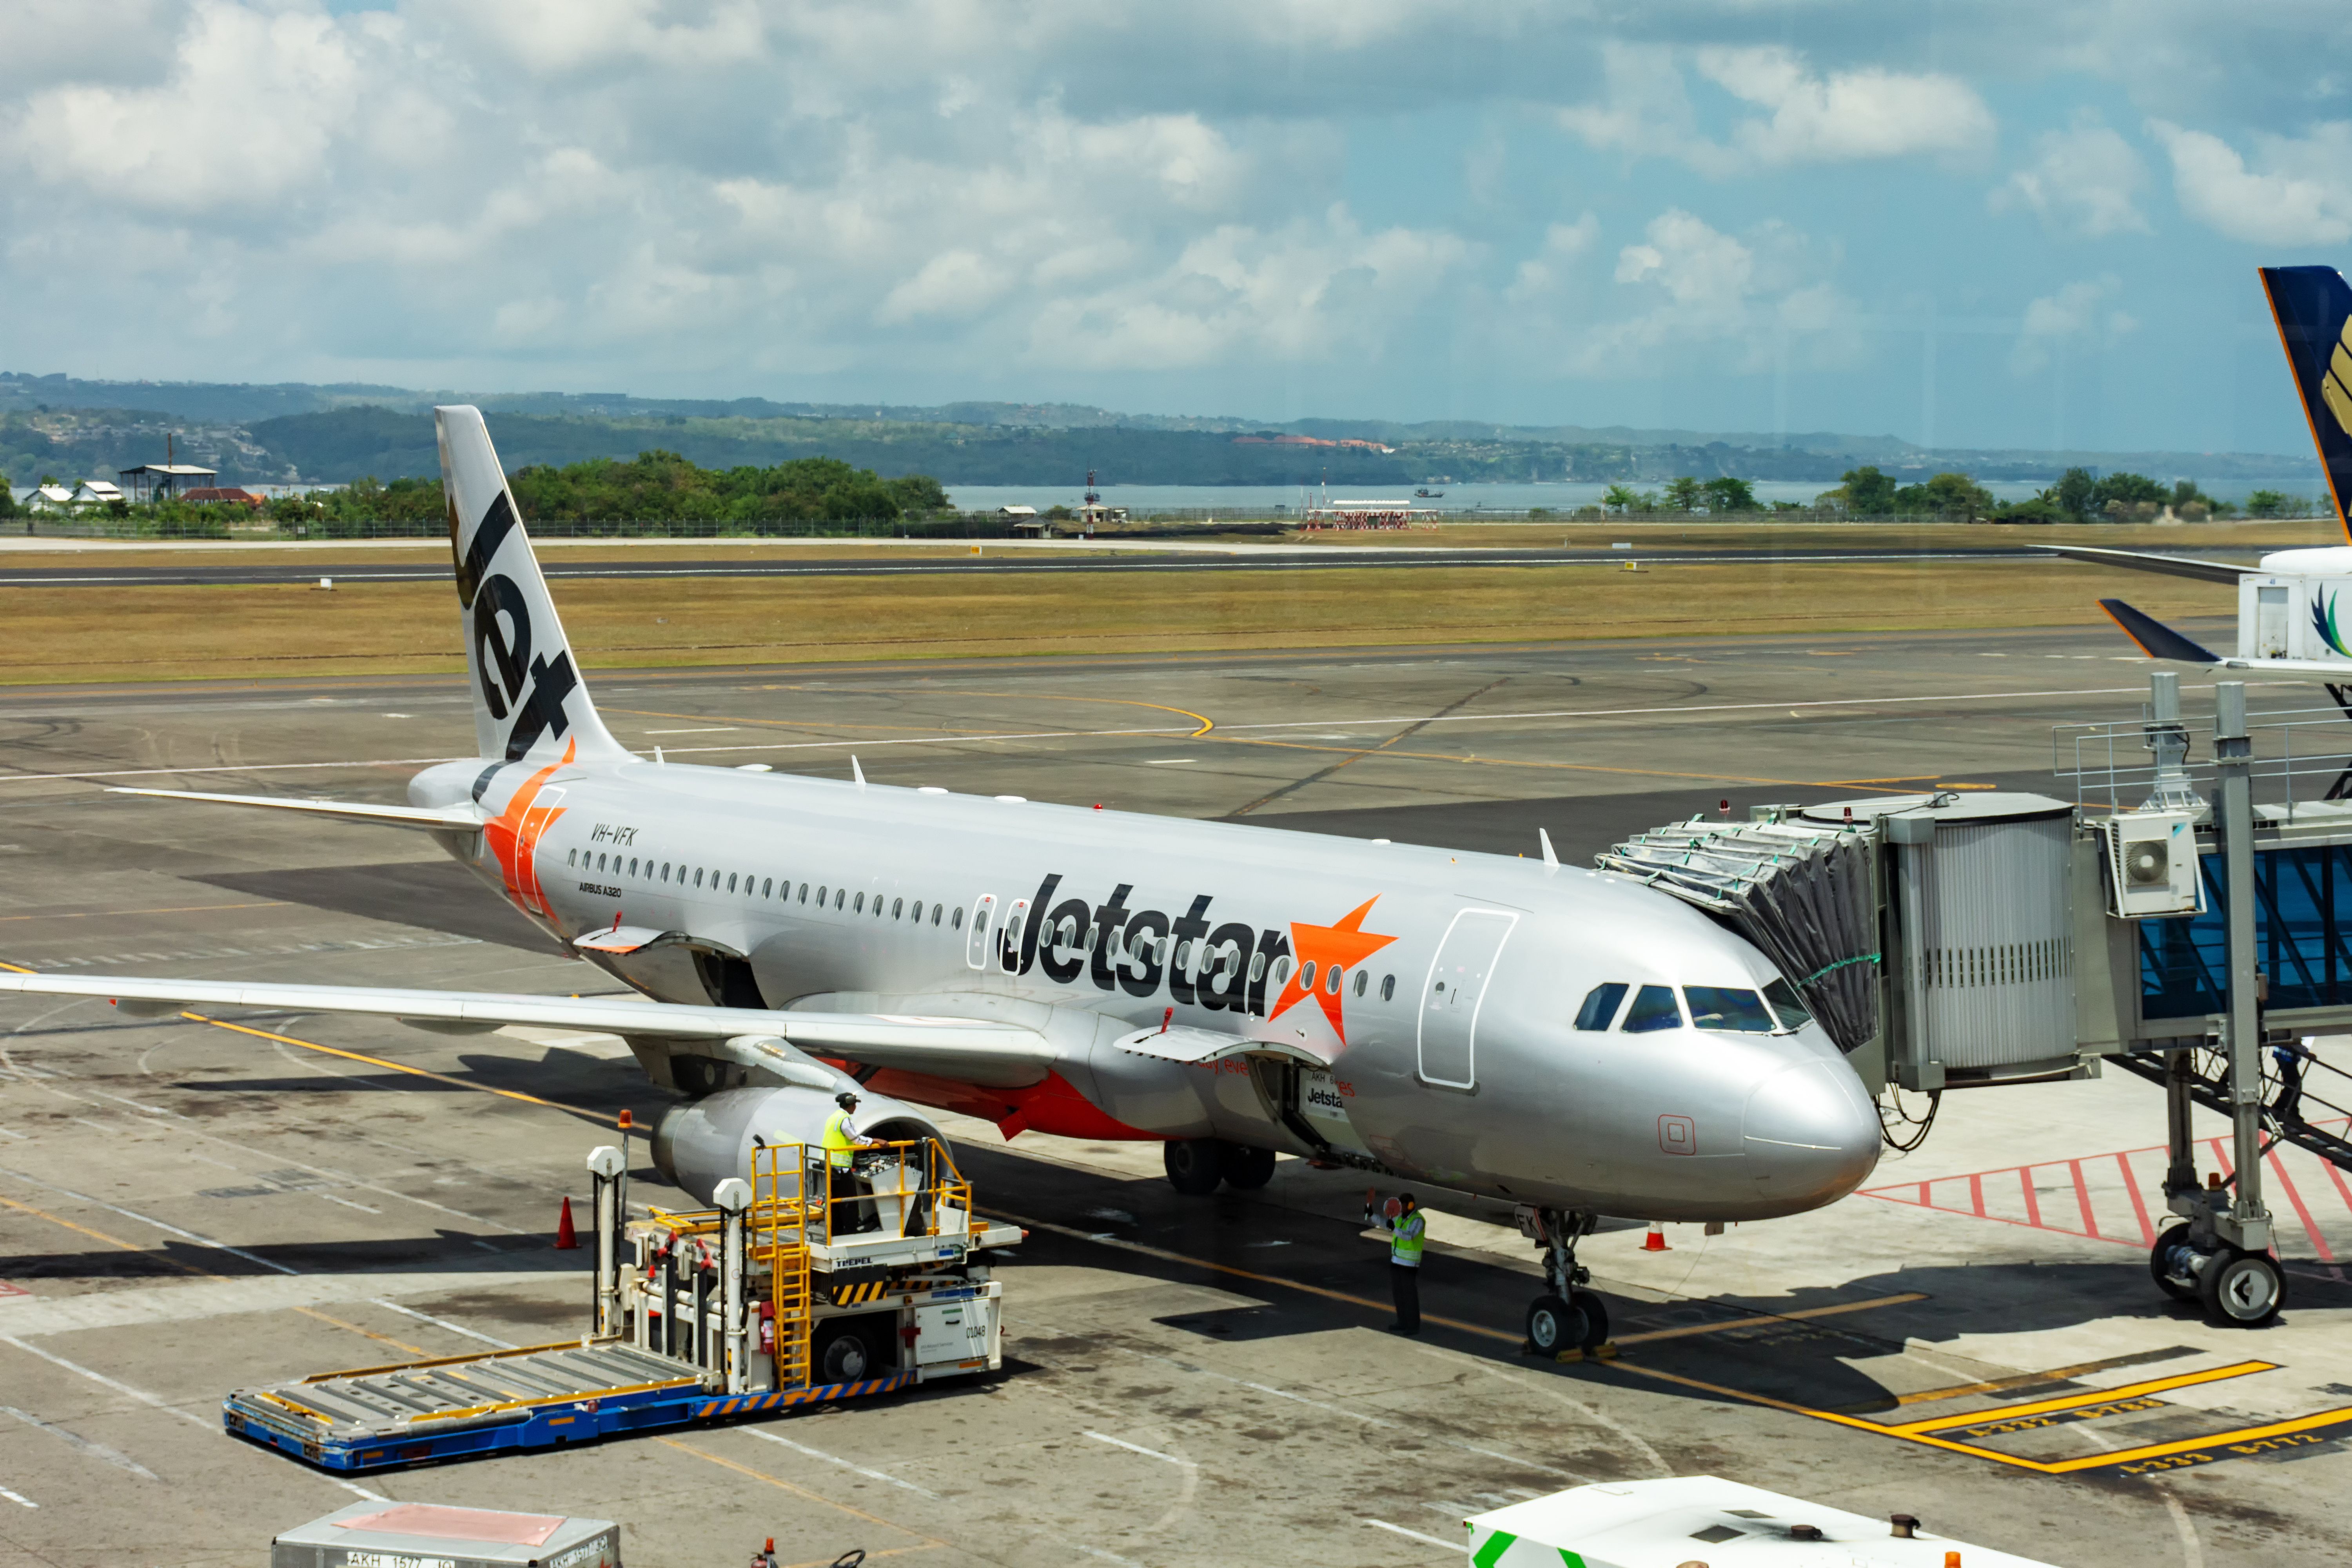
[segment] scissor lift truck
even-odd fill
[[[863,1149],[855,1172],[829,1179],[822,1151],[793,1142],[756,1149],[753,1179],[720,1182],[713,1209],[626,1220],[625,1158],[608,1145],[588,1157],[595,1185],[595,1275],[593,1331],[573,1342],[341,1372],[230,1394],[223,1409],[226,1430],[333,1470],[367,1470],[504,1451],[534,1449],[869,1394],[1001,1368],[1001,1283],[992,1278],[985,1249],[1018,1244],[1022,1230],[974,1217],[970,1188],[938,1140],[922,1139]]]

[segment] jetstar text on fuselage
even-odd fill
[[[1054,984],[1148,998],[1163,987],[1176,1005],[1267,1017],[1267,984],[1283,959],[1297,960],[1276,998],[1271,1016],[1278,1016],[1312,994],[1342,1044],[1345,1040],[1343,1002],[1351,973],[1361,962],[1396,939],[1360,929],[1378,895],[1330,926],[1292,922],[1286,931],[1214,918],[1213,894],[1193,894],[1181,914],[1128,906],[1134,884],[1119,882],[1101,903],[1078,896],[1062,897],[1062,874],[1045,876],[1017,929],[1010,922],[999,932],[999,943],[1020,942],[1017,955],[998,948],[999,967],[1025,975],[1036,970]]]

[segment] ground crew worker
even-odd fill
[[[1374,1207],[1375,1193],[1367,1190],[1367,1220],[1389,1233],[1391,1291],[1398,1321],[1388,1327],[1391,1332],[1414,1337],[1420,1333],[1419,1278],[1426,1225],[1425,1218],[1411,1193],[1402,1194],[1396,1201],[1397,1212],[1392,1215],[1378,1215]]]
[[[847,1215],[829,1205],[866,1196],[866,1184],[855,1173],[855,1155],[857,1149],[879,1147],[875,1142],[861,1137],[852,1118],[860,1100],[855,1092],[845,1089],[835,1096],[837,1110],[827,1117],[821,1135],[826,1167],[827,1194],[834,1230],[845,1233],[863,1229],[879,1222],[868,1205],[855,1203]]]
[[[2273,1046],[2273,1054],[2280,1080],[2280,1089],[2273,1100],[2272,1108],[2276,1121],[2285,1127],[2299,1127],[2305,1122],[2300,1110],[2303,1093],[2303,1063],[2312,1056],[2309,1037]]]

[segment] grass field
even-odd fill
[[[1634,574],[1601,566],[1075,575],[889,578],[604,580],[559,582],[554,590],[575,649],[585,667],[639,667],[909,658],[1126,654],[1218,649],[1834,632],[2101,624],[2096,597],[2120,593],[2158,617],[2231,614],[2235,593],[2223,586],[2059,562],[1912,564],[1660,564]],[[453,671],[463,668],[457,604],[445,583],[343,584],[331,594],[299,585],[1,589],[0,684]]]

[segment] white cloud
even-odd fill
[[[2176,195],[2184,210],[2203,224],[2231,238],[2269,246],[2336,245],[2352,237],[2352,121],[2337,121],[2316,124],[2301,139],[2258,133],[2252,162],[2219,137],[2159,120],[2149,121],[2148,132],[2165,145],[2172,162]]]
[[[1613,274],[1623,307],[1593,323],[1571,322],[1556,330],[1561,359],[1573,374],[1599,377],[1637,377],[1659,374],[1685,350],[1703,351],[1722,373],[1749,373],[1791,357],[1811,367],[1849,362],[1858,353],[1857,313],[1829,276],[1838,265],[1834,248],[1820,247],[1785,224],[1769,220],[1738,237],[1725,233],[1688,211],[1675,207],[1648,223],[1641,241],[1620,247]]]
[[[2109,275],[2069,283],[2052,295],[2033,299],[2027,306],[2009,361],[2011,373],[2021,378],[2035,375],[2050,365],[2056,353],[2070,343],[2110,342],[2136,331],[2138,322],[2127,313],[2106,306],[2120,290],[2120,279]]]
[[[5,134],[9,149],[26,169],[46,184],[76,184],[103,192],[107,200],[138,209],[198,211],[228,201],[269,200],[317,175],[325,165],[331,143],[347,123],[359,68],[348,37],[325,16],[297,11],[266,14],[215,0],[195,5],[166,78],[155,86],[65,84],[35,91]]]
[[[1769,120],[1745,120],[1734,131],[1733,144],[1753,163],[1768,166],[1971,152],[1990,145],[1996,131],[1992,114],[1973,89],[1957,78],[1939,74],[1904,74],[1874,67],[1816,74],[1808,69],[1801,56],[1782,47],[1735,48],[1706,47],[1696,53],[1699,72],[1739,99],[1771,111]]]
[[[1721,141],[1702,134],[1675,51],[1663,47],[1612,44],[1602,49],[1607,88],[1602,100],[1559,110],[1559,124],[1595,147],[1680,159],[1703,173],[1718,177],[1767,167],[1979,152],[1994,140],[1994,118],[1975,90],[1956,78],[1937,74],[1903,74],[1874,68],[1814,72],[1801,55],[1785,47],[1701,47],[1695,54],[1696,71],[1741,102],[1769,112],[1738,119]]]
[[[2152,232],[2136,201],[2147,181],[2145,164],[2133,146],[2090,110],[2080,110],[2069,129],[2043,133],[2035,142],[2036,158],[1988,195],[1988,205],[1994,211],[2032,211],[2051,231],[2094,238],[2126,232]]]
[[[1548,226],[1544,242],[1538,254],[1520,263],[1504,297],[1514,304],[1522,304],[1550,293],[1565,285],[1572,262],[1590,250],[1599,233],[1598,218],[1588,210],[1572,224],[1553,223]]]
[[[1037,363],[1110,367],[1178,368],[1216,363],[1250,350],[1285,362],[1322,362],[1376,354],[1391,322],[1424,300],[1452,271],[1469,260],[1469,247],[1452,234],[1397,227],[1367,234],[1342,205],[1335,205],[1318,221],[1298,221],[1270,232],[1240,226],[1226,226],[1188,246],[1174,264],[1158,275],[1087,296],[1053,301],[1039,311],[1029,341],[1029,356]]]

